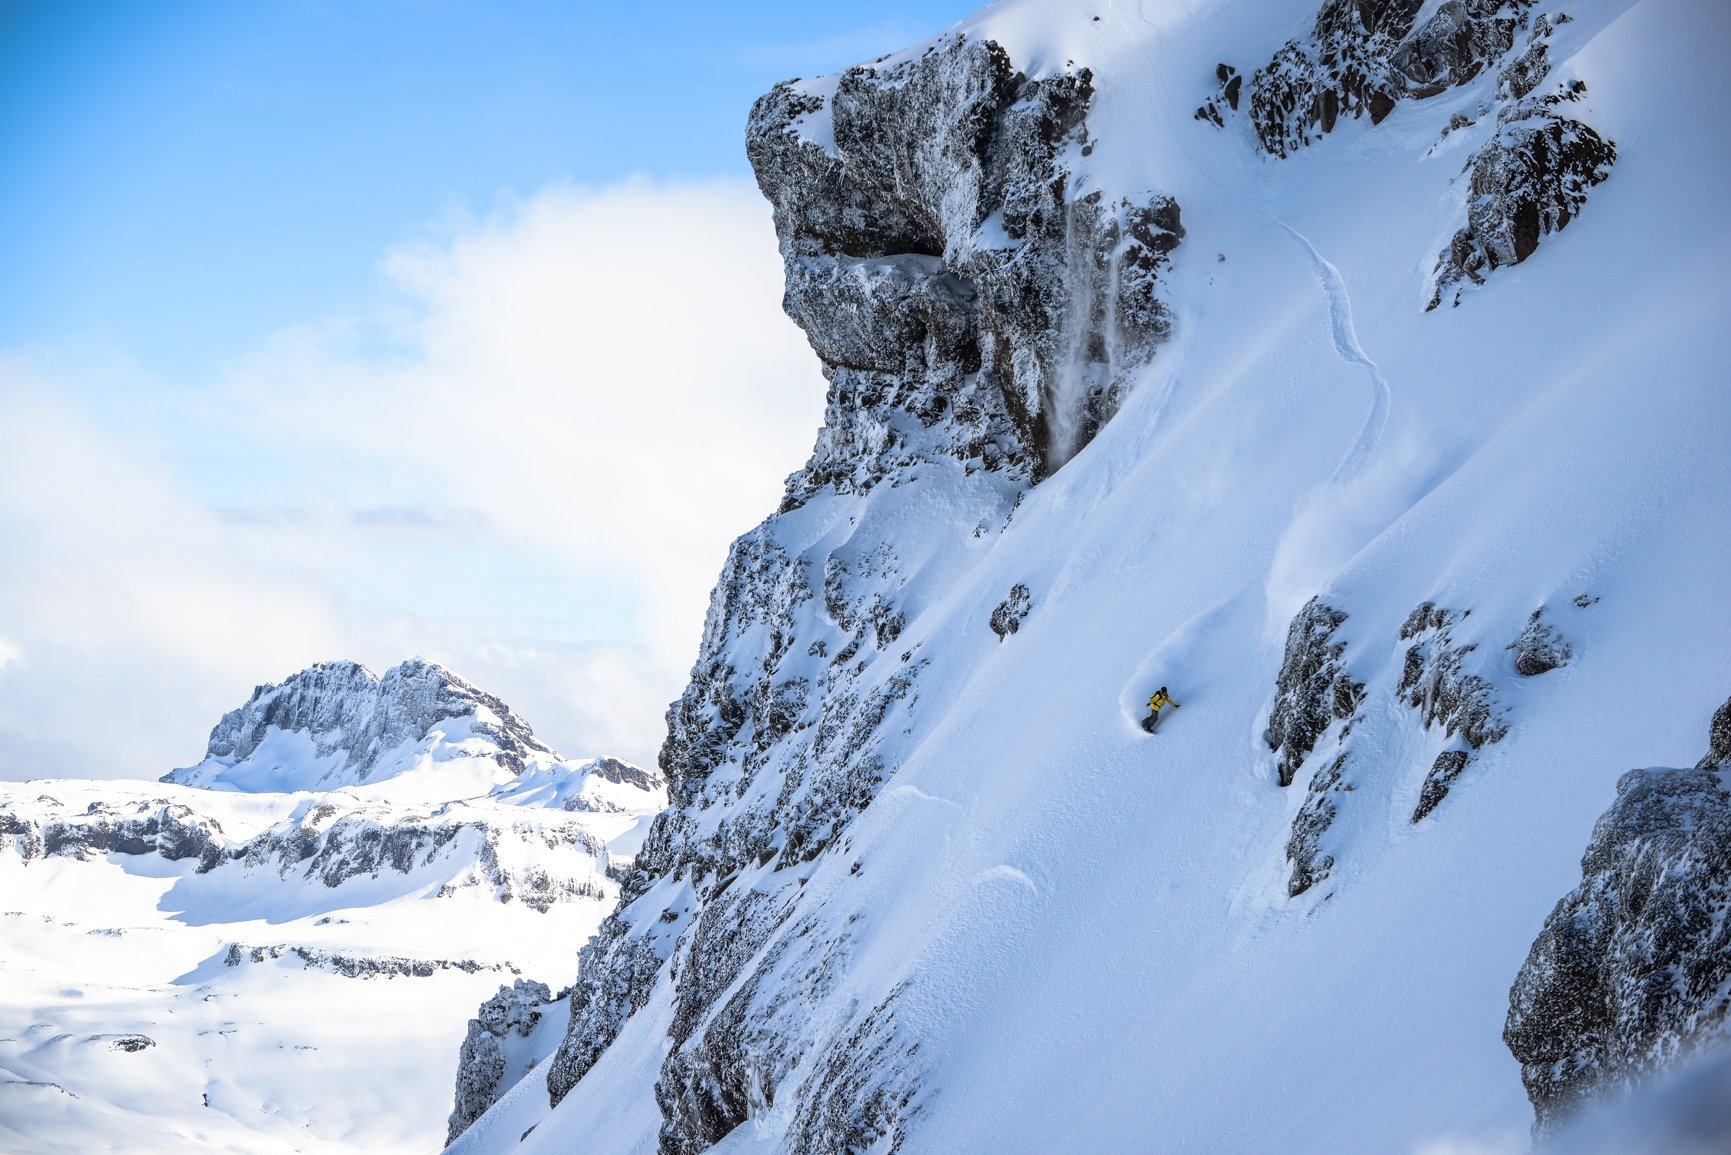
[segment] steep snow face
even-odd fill
[[[389,669],[382,678],[354,662],[319,663],[277,684],[259,686],[245,705],[225,715],[212,732],[203,762],[170,772],[161,781],[212,789],[279,792],[338,788],[380,782],[418,769],[416,777],[441,798],[486,792],[493,784],[558,759],[503,702],[435,664],[417,658]],[[433,763],[443,770],[436,785],[426,782]],[[401,798],[401,784],[391,789]]]
[[[1715,189],[1731,167],[1731,140],[1715,124],[1727,13],[1691,0],[1585,0],[1565,6],[1260,0],[1234,4],[1004,0],[939,39],[838,77],[781,86],[757,107],[748,140],[789,263],[788,307],[824,360],[831,390],[825,431],[778,513],[734,546],[661,758],[672,795],[602,931],[582,952],[566,1037],[546,1076],[521,1079],[453,1145],[460,1152],[931,1151],[1395,1151],[1522,1142],[1533,1115],[1502,1033],[1511,984],[1626,770],[1696,756],[1699,725],[1731,683],[1725,291],[1731,236]],[[1126,356],[1112,289],[1057,238],[1096,204],[1183,206],[1144,296],[1148,341]],[[1153,738],[1137,727],[1149,691],[1166,684],[1183,708]],[[993,152],[1025,112],[1026,188]]]
[[[648,817],[666,802],[659,776],[610,758],[570,762],[542,745],[503,704],[436,667],[411,662],[378,679],[350,663],[331,663],[306,671],[224,718],[198,775],[217,789],[162,783],[39,780],[0,788],[0,876],[6,949],[0,970],[0,1147],[17,1152],[242,1150],[427,1151],[440,1142],[465,1015],[488,993],[526,973],[558,975],[615,901]],[[371,761],[377,780],[363,787],[273,792],[243,786],[341,779],[396,733],[410,755]],[[547,987],[529,981],[553,1007],[532,1010],[531,1027],[550,1015],[542,1044],[523,1036],[501,1050],[521,1073],[524,1047],[552,1048],[564,1023]],[[459,1083],[459,1106],[484,1107],[490,1088]],[[521,774],[503,763],[513,742],[528,752]]]

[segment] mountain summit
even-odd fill
[[[502,701],[439,665],[417,658],[390,668],[382,677],[352,661],[320,662],[278,683],[258,686],[244,705],[224,715],[211,732],[205,758],[196,765],[171,771],[160,781],[203,788],[251,791],[325,790],[376,783],[440,763],[471,760],[464,768],[478,793],[531,769],[555,763],[560,758]]]
[[[45,779],[0,786],[0,924],[9,948],[0,966],[0,1148],[17,1152],[245,1150],[424,1151],[436,1146],[469,1010],[502,987],[515,999],[513,1024],[555,1023],[544,1035],[556,1042],[568,1003],[529,974],[558,975],[611,907],[664,791],[659,776],[614,758],[562,759],[501,701],[439,666],[416,659],[377,676],[353,662],[323,663],[258,691],[214,727],[206,760],[155,782]],[[477,1111],[505,1069],[492,1070],[486,1031],[472,1037],[465,1086]]]

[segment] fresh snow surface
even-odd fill
[[[1221,130],[1191,118],[1221,60],[1248,72],[1314,19],[1317,0],[1002,0],[964,26],[1001,41],[1030,75],[1086,63],[1097,75],[1088,181],[1111,194],[1154,187],[1178,198],[1187,232],[1166,285],[1176,330],[1113,422],[1065,468],[1030,492],[1002,531],[958,543],[941,516],[895,528],[898,555],[945,560],[944,590],[912,607],[899,644],[931,660],[915,705],[879,751],[895,773],[849,831],[849,850],[813,862],[799,904],[832,927],[857,919],[837,987],[811,1005],[817,1034],[898,992],[896,1029],[918,1042],[923,1091],[909,1152],[1412,1152],[1524,1150],[1531,1113],[1501,1034],[1510,985],[1548,911],[1575,884],[1588,832],[1630,767],[1692,764],[1704,753],[1707,717],[1731,690],[1731,415],[1725,105],[1731,8],[1704,0],[1572,0],[1552,42],[1553,78],[1588,81],[1576,114],[1616,142],[1620,159],[1578,220],[1452,307],[1425,312],[1434,260],[1464,217],[1464,164],[1491,124],[1442,133],[1490,96],[1495,74],[1427,101],[1404,101],[1381,126],[1352,120],[1284,162],[1258,155],[1242,113]],[[1400,671],[1399,625],[1420,601],[1471,611],[1470,630],[1512,721],[1507,739],[1480,752],[1435,815],[1408,821],[1442,736],[1392,708],[1367,722],[1356,755],[1372,766],[1331,832],[1339,862],[1327,883],[1289,900],[1283,849],[1308,776],[1281,790],[1262,736],[1289,620],[1316,593],[1345,607],[1348,670],[1383,687]],[[656,1150],[654,1091],[670,1014],[666,982],[568,1098],[550,1113],[537,1079],[519,1086],[455,1148],[466,1153],[647,1153]],[[1571,641],[1572,663],[1535,679],[1516,678],[1504,647],[1539,606]],[[716,1146],[724,1155],[779,1150],[795,1105],[778,1100]],[[789,534],[866,523],[875,498],[817,498],[786,522]],[[1035,607],[1019,633],[1000,644],[985,621],[1013,583],[1029,586]],[[1141,701],[1163,683],[1185,707],[1150,740],[1136,726]],[[933,466],[920,478],[937,510],[952,479]]]
[[[24,856],[12,825],[0,837],[0,1151],[15,1155],[58,1152],[428,1152],[442,1145],[465,1025],[480,1003],[520,974],[562,989],[574,976],[576,953],[617,899],[616,873],[637,851],[645,818],[665,803],[664,792],[615,782],[625,764],[538,755],[520,776],[501,769],[498,747],[471,732],[468,719],[449,719],[392,763],[382,781],[331,791],[251,791],[231,779],[219,790],[129,781],[37,780],[0,786],[0,813],[35,827],[97,813],[122,818],[178,804],[216,825],[226,846],[271,847],[301,831],[353,827],[343,853],[299,862],[291,851],[223,861],[201,874],[196,856],[171,862],[158,853]],[[303,733],[277,730],[263,742],[253,766],[268,766],[276,782],[315,780],[328,769]],[[425,839],[407,871],[363,860],[367,846],[414,829],[456,830],[449,840]],[[350,977],[295,952],[298,947],[316,959],[429,962],[428,973]],[[551,1046],[562,1030],[563,1002],[522,1046]],[[525,900],[540,878],[558,894],[542,912]],[[539,1055],[513,1056],[520,1070]]]

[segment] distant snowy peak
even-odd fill
[[[358,663],[343,661],[316,664],[279,683],[258,686],[246,704],[224,716],[211,733],[204,761],[169,773],[162,781],[192,786],[253,792],[334,789],[394,779],[412,770],[440,779],[443,797],[485,792],[530,770],[554,767],[563,761],[507,704],[439,665],[417,658],[393,667],[380,677]]]

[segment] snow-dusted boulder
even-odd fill
[[[1596,824],[1582,862],[1582,882],[1550,913],[1513,986],[1504,1039],[1522,1066],[1522,1076],[1535,1112],[1537,1133],[1549,1131],[1596,1096],[1632,1089],[1710,1042],[1727,1042],[1731,997],[1731,783],[1731,708],[1730,701],[1714,715],[1711,752],[1696,769],[1635,769],[1619,780],[1617,799]]]

